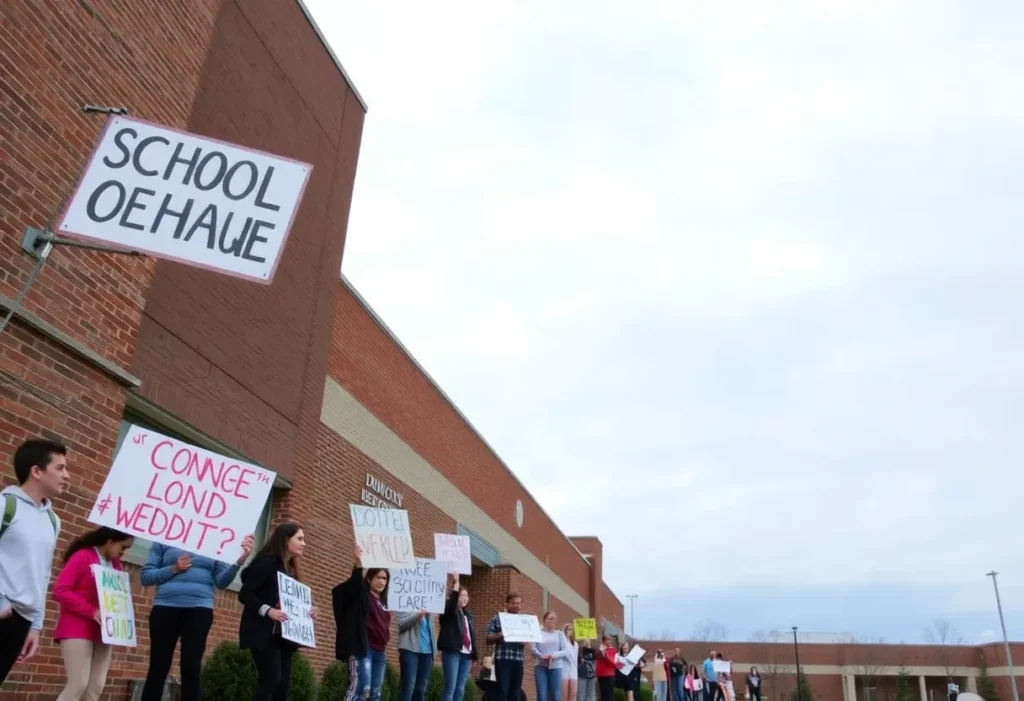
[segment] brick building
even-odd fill
[[[1014,698],[1003,644],[955,645],[867,644],[851,642],[808,643],[804,637],[799,644],[800,669],[807,679],[815,701],[895,701],[902,674],[913,701],[946,701],[948,680],[953,679],[963,692],[978,693],[978,681],[984,672],[990,676],[999,699],[1006,701]],[[700,666],[710,650],[722,651],[733,663],[733,682],[738,697],[746,693],[745,678],[751,667],[757,667],[761,676],[764,701],[789,701],[796,683],[795,648],[791,637],[782,635],[777,642],[637,641],[648,653],[648,661],[659,648],[669,654],[678,648],[688,663]],[[1024,659],[1024,643],[1011,643],[1011,654],[1018,659]]]
[[[18,442],[41,434],[68,442],[73,486],[56,505],[65,525],[59,548],[89,526],[85,518],[129,423],[137,423],[277,471],[278,481],[257,533],[260,538],[275,521],[294,518],[306,526],[309,543],[305,576],[322,606],[351,562],[352,531],[344,506],[351,502],[397,501],[410,512],[417,554],[431,554],[433,531],[462,532],[472,537],[475,572],[467,581],[481,628],[511,590],[522,593],[527,611],[557,610],[563,619],[592,615],[616,633],[623,625],[623,606],[603,581],[601,544],[595,537],[567,538],[349,284],[338,277],[366,107],[300,0],[161,0],[53,2],[22,0],[4,5],[0,36],[0,311],[6,313],[32,273],[35,260],[18,245],[25,227],[50,227],[53,213],[86,160],[104,123],[104,116],[81,110],[85,104],[125,107],[132,116],[311,163],[315,166],[274,280],[266,286],[155,259],[56,247],[0,341],[0,454],[7,465]],[[39,657],[14,673],[0,693],[3,699],[52,699],[65,680],[60,655],[50,637],[57,612],[50,607]],[[140,648],[116,652],[107,689],[110,699],[126,698],[130,680],[143,678],[148,664],[146,619],[152,592],[136,588]],[[237,638],[238,602],[231,591],[220,594],[210,643]],[[333,657],[333,625],[323,617],[312,658],[319,669]],[[138,541],[128,559],[140,564],[149,545]]]

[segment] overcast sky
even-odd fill
[[[637,593],[636,631],[689,635],[697,619],[719,619],[738,640],[757,628],[790,626],[916,641],[934,618],[949,619],[971,642],[991,638],[998,627],[988,570],[998,568],[1011,637],[1024,640],[1024,544],[1020,527],[1024,489],[1024,242],[1024,2],[794,0],[755,2],[524,0],[515,3],[306,0],[369,106],[342,269],[567,533],[597,534],[605,544],[606,578],[620,596]]]

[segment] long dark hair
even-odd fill
[[[302,525],[292,522],[286,522],[277,526],[253,560],[267,556],[279,557],[284,564],[287,574],[296,580],[300,580],[299,568],[295,557],[289,560],[288,549],[288,542],[302,529]]]
[[[386,602],[388,589],[390,585],[390,572],[385,568],[370,568],[366,570],[364,578],[364,585],[366,586],[366,590],[369,591],[369,584],[380,572],[384,572],[388,578],[384,588],[380,594],[380,599]]]
[[[113,528],[104,526],[88,532],[71,542],[63,556],[63,562],[66,563],[72,555],[81,550],[88,548],[97,548],[106,545],[109,541],[118,542],[122,542],[133,538],[133,536]]]

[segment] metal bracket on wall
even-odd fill
[[[31,287],[41,272],[54,246],[60,245],[110,253],[133,255],[146,255],[140,252],[97,245],[57,236],[50,231],[58,214],[63,208],[82,172],[81,167],[52,213],[44,228],[40,229],[30,227],[26,229],[23,235],[21,246],[24,251],[36,259],[35,264],[18,295],[0,323],[0,335],[4,332],[13,318],[19,311]],[[82,111],[86,113],[124,115],[129,113],[128,108],[115,106],[104,106],[87,104],[82,106]]]

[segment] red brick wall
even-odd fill
[[[337,285],[333,348],[328,364],[330,374],[376,416],[485,511],[492,518],[559,574],[572,588],[587,599],[589,586],[589,567],[558,528],[542,511],[535,501],[402,351],[378,325],[345,285]],[[515,523],[514,505],[518,498],[523,501],[525,515],[523,529]],[[480,474],[487,474],[487,480],[479,479]]]
[[[223,0],[49,2],[21,0],[4,4],[0,38],[0,295],[15,297],[33,263],[17,246],[24,226],[43,226],[92,149],[105,118],[80,112],[85,103],[123,106],[139,117],[313,162],[314,171],[272,287],[239,282],[172,263],[57,248],[25,303],[27,309],[111,361],[142,377],[141,395],[285,476],[316,470],[320,409],[336,287],[364,112],[295,2]],[[60,547],[89,526],[83,521],[110,466],[127,388],[54,342],[16,322],[0,338],[0,456],[7,465],[18,442],[42,434],[69,442],[72,488],[56,505],[65,525]],[[18,669],[3,687],[2,698],[53,699],[65,679],[59,653],[49,640],[56,613],[51,605],[42,650],[35,663]],[[111,698],[123,697],[127,677],[141,678],[148,663],[147,617],[151,592],[137,592],[140,648],[116,653],[107,690]],[[237,637],[237,603],[232,592],[220,594],[212,643]],[[316,483],[310,478],[280,502],[275,514],[310,518]]]
[[[266,286],[168,262],[158,263],[145,312],[140,348],[133,367],[144,382],[141,393],[170,412],[289,478],[296,473],[296,465],[312,463],[334,307],[333,290],[338,280],[364,111],[294,0],[237,0],[223,4],[188,124],[191,131],[312,163],[313,171],[272,285]],[[292,502],[305,503],[299,491]]]

